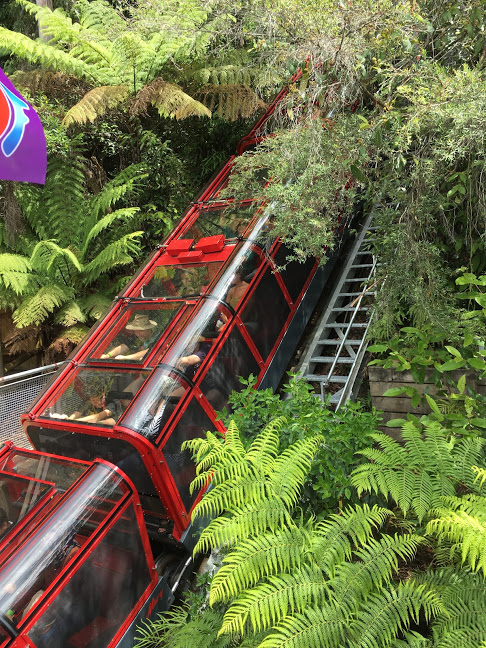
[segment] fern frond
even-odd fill
[[[75,270],[82,273],[83,267],[76,255],[68,248],[61,248],[55,241],[49,240],[44,240],[37,243],[33,249],[30,261],[33,269],[37,270],[40,273],[45,273],[50,276],[57,276],[60,274],[65,281],[70,277],[71,270]]]
[[[304,529],[295,527],[278,531],[274,534],[263,534],[254,538],[249,538],[239,542],[223,560],[223,564],[211,582],[210,599],[211,604],[221,601],[226,601],[237,596],[242,590],[250,588],[262,578],[270,575],[293,570],[299,567],[305,558],[305,554],[309,547],[310,539]]]
[[[65,304],[55,316],[55,322],[64,326],[70,327],[76,324],[86,322],[87,318],[80,305],[77,301],[72,301],[72,302]]]
[[[370,538],[365,546],[357,549],[355,553],[359,560],[351,563],[345,563],[337,567],[335,575],[332,581],[332,585],[339,603],[345,607],[349,604],[356,606],[373,590],[380,589],[383,585],[389,583],[398,570],[398,560],[410,560],[415,554],[418,546],[425,541],[422,537],[413,535],[393,536],[383,535],[379,541]]]
[[[85,267],[86,282],[89,284],[97,280],[100,275],[111,270],[115,267],[120,265],[124,265],[131,262],[133,258],[140,250],[140,239],[143,234],[142,230],[128,234],[117,240],[110,243],[90,262]]]
[[[78,302],[82,311],[90,318],[94,320],[99,320],[112,303],[112,298],[107,296],[100,292],[96,294],[87,297],[78,299]]]
[[[269,462],[273,465],[275,459],[278,453],[280,441],[280,431],[288,421],[284,417],[279,417],[265,426],[265,427],[252,442],[246,454],[245,459],[249,462],[256,466],[261,466],[268,470]]]
[[[268,498],[273,493],[266,477],[258,472],[249,472],[239,479],[216,484],[199,503],[197,515],[204,517],[213,517],[222,513],[226,510],[238,508],[246,504],[254,506]]]
[[[381,435],[373,435],[383,449],[366,450],[361,453],[372,462],[358,466],[352,473],[351,480],[359,494],[367,490],[393,498],[406,516],[410,508],[421,522],[431,507],[439,506],[442,497],[453,495],[459,477],[463,477],[465,460],[477,459],[481,451],[482,440],[461,440],[454,445],[448,438],[448,433],[435,422],[427,423],[423,436],[412,422],[408,422],[403,428],[404,447],[398,450],[396,441],[383,439]]]
[[[62,123],[66,128],[73,124],[85,124],[93,121],[102,115],[109,109],[115,107],[126,99],[128,95],[128,88],[124,85],[118,85],[116,86],[103,86],[97,87],[88,92],[80,101],[69,109],[64,117]]]
[[[427,622],[441,611],[443,607],[438,596],[427,589],[425,585],[415,585],[412,580],[398,585],[397,589],[387,591],[377,594],[373,593],[367,599],[358,616],[351,626],[352,645],[356,648],[377,648],[388,645],[398,634],[402,630],[407,629],[412,621],[418,623],[421,612]]]
[[[125,222],[133,218],[141,210],[137,207],[132,207],[130,208],[125,208],[116,210],[108,214],[102,218],[92,227],[87,235],[82,252],[82,259],[86,254],[91,242],[105,230],[112,226],[117,221]]]
[[[91,201],[91,219],[94,221],[90,223],[90,230],[101,214],[106,214],[120,199],[136,189],[143,186],[142,181],[148,176],[145,172],[145,166],[141,164],[133,164],[120,171],[115,177],[105,184],[101,190]]]
[[[205,106],[213,113],[215,112],[222,119],[229,121],[235,121],[240,118],[247,119],[257,111],[266,109],[266,105],[258,96],[254,91],[250,89],[247,85],[229,82],[222,85],[207,85],[203,87],[198,91],[197,95]],[[220,72],[221,75],[225,73]]]
[[[178,120],[187,118],[193,116],[202,116],[211,117],[211,112],[203,104],[186,94],[181,87],[175,84],[165,82],[162,78],[158,78],[145,86],[139,91],[131,109],[131,113],[135,115],[146,114],[149,104],[156,107],[160,116],[174,118]]]
[[[383,524],[391,513],[389,510],[376,506],[372,508],[365,504],[361,506],[349,507],[343,510],[341,514],[332,514],[325,519],[316,524],[312,545],[312,554],[317,564],[332,578],[335,572],[335,567],[351,557],[353,545],[357,546],[366,544],[372,536],[373,532]]]
[[[195,554],[200,551],[204,552],[216,547],[226,545],[233,546],[236,542],[256,534],[261,534],[268,530],[276,530],[292,524],[290,515],[280,500],[275,499],[259,503],[256,507],[246,506],[234,511],[229,511],[227,515],[213,520],[203,531],[194,550]]]
[[[462,564],[467,563],[473,571],[482,570],[486,576],[486,499],[481,497],[475,497],[472,506],[458,497],[456,505],[453,501],[448,500],[449,508],[436,510],[431,513],[437,517],[429,521],[427,525],[427,533],[435,535],[440,542],[446,541],[453,543],[452,551],[456,550],[460,553]]]
[[[31,278],[31,274],[32,267],[29,259],[21,255],[5,253],[0,254],[0,279],[6,288],[13,290],[18,295],[25,295],[32,287]]]
[[[38,65],[47,70],[57,71],[91,80],[93,79],[93,69],[82,61],[73,58],[70,54],[51,46],[43,41],[39,40],[34,41],[19,32],[13,32],[5,28],[0,26],[0,54],[5,55],[12,55],[28,61],[34,65]]]
[[[61,286],[51,282],[48,286],[44,286],[39,289],[37,293],[23,300],[22,302],[13,313],[13,320],[17,327],[24,327],[33,324],[37,325],[44,321],[52,313],[66,302],[71,300],[73,296],[71,287]]]
[[[296,503],[299,492],[303,485],[306,477],[310,469],[319,444],[324,440],[319,434],[314,437],[309,437],[295,442],[275,459],[272,473],[269,477],[270,483],[275,492],[289,507]]]
[[[318,568],[304,567],[302,569],[276,576],[270,576],[267,581],[239,595],[236,601],[232,603],[225,614],[219,635],[224,634],[245,634],[245,626],[249,627],[252,633],[267,630],[274,626],[289,614],[302,613],[310,606],[319,606],[325,602],[329,591],[321,572]]]
[[[337,648],[343,645],[346,628],[349,622],[338,607],[330,603],[323,603],[317,607],[309,607],[303,612],[285,618],[276,625],[273,631],[262,642],[258,648]]]

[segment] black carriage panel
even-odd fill
[[[128,442],[120,439],[89,434],[87,430],[82,433],[72,433],[57,429],[51,429],[39,427],[32,425],[26,430],[35,448],[43,452],[90,461],[98,457],[105,459],[119,466],[132,481],[139,494],[146,521],[159,525],[161,520],[166,518],[166,512],[145,465],[138,451]]]
[[[72,576],[29,631],[28,636],[38,648],[49,648],[67,646],[74,648],[106,648],[121,625],[140,599],[151,582],[151,578],[132,505],[115,524],[91,553],[88,558]]]
[[[258,363],[239,330],[234,326],[220,349],[215,355],[200,385],[202,391],[214,410],[219,411],[225,407],[229,396],[232,391],[240,391],[243,386],[239,380],[240,376],[247,379],[250,374],[257,376],[261,370]]]
[[[192,459],[192,453],[188,450],[181,450],[182,442],[192,439],[202,437],[206,431],[212,431],[216,429],[215,423],[211,420],[194,396],[187,404],[183,413],[161,449],[164,457],[187,513],[191,509],[199,493],[198,489],[190,494],[190,485],[196,475],[195,463]]]
[[[293,303],[297,301],[300,294],[307,281],[315,269],[317,262],[315,258],[308,258],[303,262],[293,259],[287,262],[287,257],[292,256],[292,250],[282,243],[276,252],[274,257],[276,266],[279,268],[279,273],[284,283]]]
[[[264,361],[267,359],[288,318],[290,311],[289,305],[283,294],[278,282],[273,273],[273,269],[269,267],[265,272],[250,297],[241,315],[241,319]]]

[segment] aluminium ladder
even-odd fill
[[[337,284],[316,326],[310,342],[300,364],[298,373],[312,385],[323,401],[328,393],[331,397],[331,405],[337,410],[349,399],[355,396],[359,383],[358,378],[367,346],[367,333],[373,316],[372,303],[375,293],[372,289],[377,262],[370,250],[374,228],[371,214],[366,220],[350,249]]]

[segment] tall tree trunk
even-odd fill
[[[40,20],[38,24],[39,33],[39,37],[45,41],[49,41],[49,37],[48,35],[43,28]],[[45,6],[51,9],[52,11],[53,7],[52,0],[36,0],[36,4],[43,7]]]

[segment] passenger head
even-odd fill
[[[98,409],[103,409],[106,404],[106,397],[111,387],[114,377],[103,372],[88,371],[79,376],[82,383],[82,394],[85,399],[90,401],[93,406]]]
[[[149,319],[149,315],[143,312],[139,312],[134,315],[130,321],[126,326],[126,330],[133,332],[140,340],[148,340],[152,335],[153,331],[157,326],[157,322],[153,320]]]

